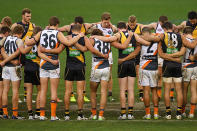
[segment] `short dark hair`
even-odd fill
[[[191,19],[189,20],[193,19],[197,19],[197,15],[196,11],[191,11],[189,12],[188,13],[188,19]]]
[[[171,22],[165,22],[162,26],[162,28],[164,28],[168,30],[169,29],[173,29],[173,26]]]
[[[126,29],[126,23],[122,21],[117,24],[117,28],[122,29]]]
[[[131,15],[130,17],[129,15],[128,21],[132,23],[134,23],[136,20],[136,16],[135,15]]]
[[[0,32],[1,34],[5,34],[6,32],[10,33],[11,31],[11,29],[7,26],[3,26],[2,28],[1,26]]]
[[[96,35],[103,36],[103,32],[99,29],[94,29],[91,34],[92,35]]]
[[[23,26],[18,24],[19,25],[15,26],[12,32],[12,34],[18,34],[19,35],[24,33],[24,29]]]
[[[34,27],[33,31],[33,35],[35,35],[39,32],[43,30],[42,29],[40,26],[35,26],[37,27]]]
[[[163,23],[167,22],[168,21],[168,17],[166,16],[160,16],[159,19],[160,22]]]
[[[143,28],[142,29],[142,33],[149,32],[147,33],[151,33],[151,32],[150,28],[146,27],[145,27]]]
[[[183,29],[183,33],[186,34],[192,34],[193,30],[194,29],[190,26],[187,26]]]
[[[60,22],[58,18],[59,17],[53,16],[49,19],[49,25],[51,26],[55,26],[59,24]]]
[[[8,16],[4,17],[2,20],[6,25],[10,27],[12,25],[12,21],[10,17]]]
[[[24,8],[22,11],[22,15],[25,15],[26,13],[30,14],[31,12],[32,11],[28,8]]]
[[[83,24],[84,22],[83,17],[82,16],[79,16],[75,17],[75,25],[76,23]]]
[[[108,12],[104,12],[101,17],[101,20],[110,20],[111,18],[111,14]]]
[[[81,26],[77,24],[75,24],[73,25],[71,30],[74,31],[81,31]]]

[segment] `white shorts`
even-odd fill
[[[106,67],[108,68],[100,69],[95,69],[97,70],[93,69],[92,68],[91,75],[90,81],[95,82],[100,82],[102,80],[109,81],[110,75],[110,67]]]
[[[113,59],[112,52],[109,53],[109,59],[108,57],[109,63],[111,66],[113,63]]]
[[[139,72],[139,82],[141,86],[144,86],[157,87],[158,77],[158,71],[156,70],[157,71],[153,70],[155,71],[147,70],[140,69]]]
[[[193,80],[197,80],[197,67],[193,67],[195,68],[183,68],[182,74],[183,76],[183,81],[188,82],[190,82],[191,78]]]
[[[40,77],[45,78],[60,78],[60,68],[58,68],[53,70],[49,70],[41,69],[40,67]]]
[[[21,66],[17,66],[13,67],[4,66],[2,72],[2,77],[3,79],[7,79],[12,81],[16,81],[21,80],[22,76],[21,70]]]

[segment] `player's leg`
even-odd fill
[[[120,101],[121,111],[119,119],[126,119],[126,102],[125,89],[128,87],[126,87],[128,79],[129,78],[126,77],[122,78],[118,78],[119,82],[120,94]]]
[[[158,94],[157,89],[158,88],[153,87],[151,88],[152,94],[152,100],[154,107],[154,119],[158,119],[159,118],[158,105],[158,100],[159,98],[157,92]]]
[[[176,117],[177,119],[181,119],[182,109],[183,101],[182,86],[182,78],[173,78],[174,84],[175,82],[175,87],[177,99],[177,108]]]
[[[10,80],[8,79],[3,79],[3,85],[4,85],[2,97],[2,105],[4,118],[6,118],[7,117],[8,119],[8,108],[7,110],[8,106],[8,94],[10,87]]]
[[[41,86],[40,85],[36,85],[37,90],[36,103],[36,108],[35,117],[36,119],[40,117],[40,98]]]
[[[69,120],[70,119],[70,115],[69,112],[70,114],[69,110],[70,100],[73,84],[73,81],[65,80],[65,93],[64,97],[65,105],[65,113],[64,117],[65,115],[65,120]]]
[[[97,108],[96,95],[97,89],[99,85],[99,82],[96,82],[90,81],[90,93],[91,107],[91,114],[90,118],[93,119],[97,119],[97,111],[96,106]]]
[[[134,93],[135,81],[135,77],[128,77],[127,84],[126,84],[128,87],[128,119],[134,119],[133,114],[134,100],[135,102]]]
[[[139,64],[137,64],[136,67],[136,75],[137,81],[137,85],[139,92],[139,97],[140,101],[143,101],[143,87],[140,85],[139,80]]]
[[[162,97],[162,67],[160,66],[158,66],[158,81],[157,88],[157,92],[159,99],[160,101]]]
[[[14,81],[10,82],[12,83],[12,109],[13,113],[12,118],[15,119],[15,118],[18,119],[18,98],[19,94],[20,80],[16,80],[18,81]]]
[[[112,92],[113,84],[112,71],[112,65],[114,64],[110,64],[110,78],[108,84],[108,98],[110,102],[115,101],[115,99],[113,97]]]
[[[24,97],[23,101],[26,102],[27,98],[27,87],[28,85],[26,84],[29,84],[24,82]],[[20,100],[19,101],[20,103]]]
[[[2,102],[2,98],[3,90],[3,81],[1,79],[0,84],[0,118],[4,117],[3,116]]]
[[[190,104],[191,102],[190,109],[189,116],[187,117],[192,118],[194,117],[194,112],[196,107],[197,99],[197,80],[195,80],[191,79],[191,85],[190,83],[191,87],[191,95]]]
[[[171,86],[170,95],[170,99],[172,103],[174,100],[174,93],[175,85],[174,81],[172,81]]]
[[[144,100],[145,110],[146,114],[144,118],[149,119],[151,118],[148,116],[152,115],[150,113],[150,86],[144,86],[143,89],[144,96]]]
[[[26,83],[26,85],[27,89],[26,87],[27,94],[26,98],[28,113],[29,119],[33,119],[33,115],[32,106],[32,101],[33,87],[32,83]]]
[[[90,102],[90,101],[86,94],[86,80],[84,86],[83,90],[84,102]]]

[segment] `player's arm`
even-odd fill
[[[60,44],[58,48],[51,49],[47,49],[41,46],[40,47],[40,52],[45,53],[58,54],[62,52],[64,50],[65,46],[62,44]]]
[[[130,33],[128,37],[123,44],[122,44],[117,41],[112,42],[111,45],[118,49],[126,49],[128,46],[130,42],[133,35],[133,32],[132,34]],[[120,38],[120,33],[116,33],[118,34],[115,34],[117,38]]]
[[[57,37],[59,41],[63,44],[67,46],[71,46],[76,43],[77,43],[77,42],[80,38],[84,36],[84,35],[85,34],[81,33],[78,35],[68,40],[63,34],[62,32],[58,32],[58,33]]]
[[[120,64],[124,62],[125,61],[135,58],[139,53],[141,49],[141,46],[138,44],[137,43],[136,49],[131,53],[127,56],[121,59],[118,59],[118,64]]]
[[[186,21],[183,21],[180,25],[176,26],[174,26],[176,29],[181,30],[185,28],[186,26]]]
[[[25,47],[23,41],[20,39],[19,38],[16,42],[16,43],[18,46],[19,51],[23,54],[25,54],[29,52],[31,50],[32,46],[29,46]]]
[[[160,41],[158,47],[158,53],[160,57],[166,60],[170,61],[174,61],[180,63],[181,63],[181,58],[177,57],[179,58],[174,58],[169,56],[163,52],[161,44],[163,43]]]
[[[149,42],[143,39],[138,35],[135,33],[134,34],[135,38],[137,42],[143,45],[149,46],[151,43],[152,42]]]
[[[92,39],[85,38],[85,44],[87,48],[89,51],[97,56],[102,57],[106,59],[108,59],[108,54],[103,54],[97,50],[93,47],[94,43],[94,40]]]
[[[78,43],[75,43],[74,46],[79,50],[83,52],[86,52],[88,50],[87,47],[82,45]],[[85,35],[84,40],[88,38],[86,37]]]
[[[51,63],[54,65],[58,65],[59,64],[59,60],[54,60],[50,58],[46,55],[44,53],[40,52],[40,44],[38,47],[38,56],[42,59]]]
[[[17,23],[14,23],[13,25],[12,23],[11,30],[15,29],[13,28],[16,27],[17,25]]]
[[[147,27],[152,30],[156,30],[157,24],[158,23],[153,22],[155,23],[151,23],[147,25],[143,25],[143,29],[145,27]]]
[[[91,38],[95,38],[105,42],[112,42],[117,40],[117,37],[115,35],[110,37],[100,36],[95,35],[90,37]]]
[[[183,45],[180,50],[180,51],[177,52],[172,54],[168,54],[168,56],[178,58],[176,57],[180,57],[184,55],[186,51],[186,49]]]
[[[197,44],[197,39],[196,39],[192,42],[188,41],[182,34],[181,37],[181,38],[184,45],[185,46],[189,48],[195,48],[195,47]]]
[[[58,31],[65,32],[69,32],[71,28],[71,26],[70,25],[66,25],[62,27],[60,27],[59,26]]]
[[[40,39],[41,32],[38,32],[34,37],[30,38],[26,37],[25,41],[24,42],[27,46],[31,46],[36,44]]]

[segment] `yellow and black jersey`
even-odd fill
[[[28,35],[29,39],[31,37],[33,33],[33,29],[34,27],[32,23],[30,21],[28,24],[24,24],[21,22],[16,23],[19,24],[23,26],[24,30],[24,32],[22,36],[22,37],[23,42]]]
[[[139,35],[141,34],[141,29],[140,25],[136,24],[135,28],[133,29],[132,30],[128,24],[127,30],[128,28],[128,30],[133,32]]]
[[[186,23],[186,26],[188,26],[192,27],[193,31],[192,36],[194,37],[192,38],[197,38],[197,23],[195,24],[191,24],[188,20]]]
[[[70,69],[74,69],[76,70],[84,68],[85,64],[85,58],[84,53],[79,50],[74,46],[68,47],[67,45],[66,48],[67,56],[66,67]],[[79,39],[78,42],[80,45],[85,46],[85,42],[84,37],[83,37]],[[72,34],[72,37],[77,36],[76,34]]]
[[[134,35],[133,35],[129,44],[127,48],[123,50],[121,49],[119,49],[119,58],[123,58],[127,56],[131,53],[136,49],[136,40]],[[122,44],[124,44],[124,43],[128,37],[129,36],[128,31],[124,31],[120,32],[120,41],[118,41]],[[135,61],[135,58],[132,59],[128,61]]]
[[[87,33],[86,29],[85,24],[82,24],[81,28],[81,32],[85,34],[87,34]],[[68,35],[71,35],[72,33],[73,24],[72,26],[71,24],[70,31],[69,30]]]

